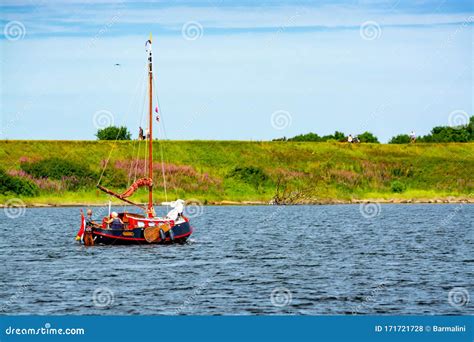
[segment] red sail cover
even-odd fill
[[[119,195],[119,197],[124,198],[126,198],[132,195],[139,187],[148,186],[152,186],[153,184],[152,179],[148,178],[143,178],[136,180],[126,191]]]

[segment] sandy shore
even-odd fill
[[[304,201],[300,201],[296,203],[284,203],[279,205],[327,205],[350,204],[372,203],[389,204],[442,204],[457,203],[474,204],[474,198],[460,197],[449,197],[445,198],[432,198],[428,199],[424,198],[420,199],[367,199],[362,200],[356,199],[349,200],[327,199]],[[16,202],[12,206],[23,206],[29,208],[56,207],[87,207],[104,206],[104,203],[88,203],[84,202],[70,203],[23,203],[23,204]],[[236,201],[225,200],[221,201],[209,201],[205,204],[193,200],[192,204],[203,205],[242,206],[249,205],[276,205],[272,203],[261,201]],[[121,205],[129,206],[129,204],[113,203],[114,206]],[[0,203],[0,207],[10,206],[6,203]]]

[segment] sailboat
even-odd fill
[[[183,215],[185,201],[179,200],[167,203],[172,209],[165,217],[156,216],[153,201],[153,119],[153,78],[152,55],[152,34],[145,45],[147,56],[148,88],[148,129],[146,137],[148,148],[147,158],[148,170],[147,177],[139,178],[124,192],[119,194],[101,185],[99,179],[98,189],[129,204],[140,208],[145,212],[142,214],[123,212],[109,212],[109,217],[104,217],[101,223],[91,221],[87,222],[82,214],[82,224],[76,238],[86,245],[105,244],[111,245],[126,244],[152,244],[185,243],[193,231],[188,218]],[[140,187],[148,187],[148,202],[144,205],[132,201],[128,198]]]

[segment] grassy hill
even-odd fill
[[[257,201],[268,202],[274,198],[280,203],[332,203],[360,200],[414,200],[427,201],[437,199],[461,200],[474,198],[474,143],[386,145],[382,144],[349,144],[345,143],[214,141],[166,141],[154,143],[155,177],[155,201],[164,201],[162,167],[166,172],[168,198],[197,199],[205,203],[228,201]],[[94,187],[101,174],[105,163],[110,155],[101,183],[119,192],[125,190],[128,184],[145,169],[145,144],[134,141],[0,141],[0,169],[14,179],[25,179],[39,189],[32,195],[28,195],[6,191],[0,192],[0,204],[12,197],[17,197],[29,204],[42,204],[104,203],[108,197]],[[43,178],[23,170],[31,170],[35,163],[53,158],[70,161],[85,168],[93,181],[84,183],[76,176],[57,178]],[[145,201],[146,193],[140,190],[132,199],[136,201]],[[161,150],[166,163],[161,164]]]

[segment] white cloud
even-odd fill
[[[465,21],[471,13],[413,13],[392,9],[392,4],[387,4],[387,8],[348,5],[294,6],[255,6],[251,8],[239,6],[186,6],[178,4],[173,6],[150,5],[145,8],[137,8],[126,3],[106,1],[104,6],[99,6],[95,3],[69,3],[55,6],[49,2],[47,6],[36,6],[33,12],[13,11],[6,11],[2,15],[5,20],[18,20],[24,23],[30,34],[79,33],[90,34],[109,22],[112,18],[117,17],[116,25],[111,29],[122,34],[126,34],[127,30],[132,34],[141,27],[149,26],[156,29],[164,29],[179,31],[184,23],[191,20],[200,22],[207,29],[247,29],[293,27],[308,28],[312,27],[335,28],[353,28],[368,20],[375,21],[384,26],[437,25],[458,23]]]
[[[472,109],[471,86],[472,57],[470,51],[471,28],[460,30],[454,26],[436,28],[385,28],[380,39],[366,42],[353,30],[289,34],[285,32],[222,36],[204,34],[199,40],[190,42],[178,35],[157,37],[154,47],[158,92],[170,139],[269,139],[282,135],[294,135],[312,130],[322,134],[331,133],[336,129],[354,133],[369,129],[385,140],[396,133],[414,130],[419,134],[436,125],[444,124],[451,110],[462,108],[468,112]],[[23,116],[8,130],[9,138],[93,138],[94,130],[91,119],[96,110],[106,109],[117,115],[117,123],[124,123],[132,129],[138,126],[143,90],[139,86],[145,64],[144,35],[110,37],[106,34],[90,45],[91,38],[44,38],[9,42],[2,47],[4,61],[2,113],[7,121],[22,110]],[[289,111],[292,116],[292,126],[283,132],[276,132],[269,123],[271,113],[277,110]]]

